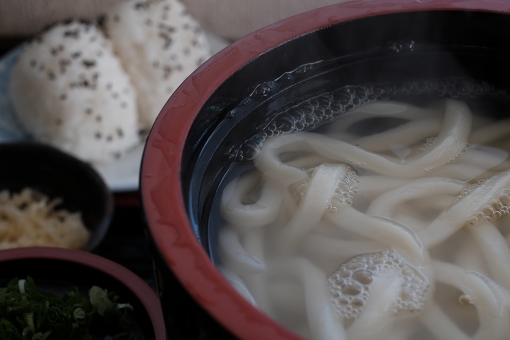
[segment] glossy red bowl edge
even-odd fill
[[[154,124],[146,145],[142,161],[140,180],[141,199],[151,235],[161,256],[165,262],[195,300],[229,331],[244,339],[299,339],[296,335],[287,330],[253,307],[232,288],[215,267],[193,233],[185,207],[181,187],[181,156],[188,132],[196,116],[211,94],[230,76],[257,56],[287,41],[313,31],[342,22],[370,16],[406,12],[444,10],[462,10],[503,13],[510,13],[509,2],[494,0],[487,1],[471,0],[399,0],[391,1],[366,0],[338,4],[317,9],[288,18],[254,32],[228,46],[202,65],[182,83],[163,108]]]
[[[27,248],[17,248],[4,250],[0,251],[0,263],[8,261],[30,259],[46,259],[74,263],[82,265],[104,273],[120,282],[136,296],[145,309],[152,323],[155,336],[155,340],[163,340],[167,339],[165,325],[163,315],[161,310],[159,297],[149,285],[139,277],[128,269],[121,265],[108,259],[85,251],[60,248],[46,247],[29,247]]]

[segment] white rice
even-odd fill
[[[199,25],[186,11],[184,5],[175,0],[128,0],[117,4],[109,10],[105,17],[103,24],[104,31],[111,40],[116,53],[121,59],[137,90],[140,120],[142,127],[149,129],[165,103],[180,84],[202,63],[212,55],[205,34]]]
[[[15,110],[24,129],[36,140],[56,146],[88,162],[101,163],[119,158],[139,143],[136,94],[128,75],[122,68],[120,60],[114,54],[110,41],[106,39],[98,27],[92,24],[74,21],[55,25],[26,45],[18,61],[13,68],[9,86],[9,94]]]

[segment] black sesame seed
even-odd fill
[[[97,122],[101,122],[102,121],[102,117],[103,116],[100,115],[96,116],[96,120]]]
[[[67,67],[70,63],[70,60],[68,59],[62,59],[60,60],[59,61],[60,71],[61,73],[65,73]]]
[[[113,156],[115,159],[119,159],[121,157],[121,153],[119,152],[115,152],[113,155]]]
[[[76,28],[76,30],[70,30],[64,31],[64,32],[63,36],[72,38],[77,39],[79,38],[79,32]]]
[[[75,59],[80,57],[81,56],[81,52],[79,51],[73,53],[72,52],[71,57]]]
[[[100,132],[99,131],[94,134],[94,135],[96,139],[101,139],[102,136]]]
[[[121,128],[117,128],[117,131],[116,129],[117,134],[119,137],[123,137],[124,135],[123,130]]]
[[[164,49],[168,49],[172,43],[172,39],[171,36],[164,32],[159,32],[158,36],[164,40],[164,44],[163,47]]]
[[[96,64],[97,63],[93,60],[88,60],[84,59],[82,62],[82,63],[86,68],[90,68],[95,66]]]
[[[111,142],[113,139],[114,138],[110,135],[109,134],[106,138],[107,142]]]
[[[36,65],[36,60],[31,60],[30,62],[30,66],[35,67]]]
[[[55,79],[55,75],[51,70],[49,71],[48,72],[48,78],[51,80]]]
[[[67,99],[67,95],[66,94],[62,94],[60,97],[61,100],[66,100]]]
[[[62,45],[60,45],[56,48],[58,48],[58,51],[63,51],[64,50],[64,46]]]
[[[158,68],[160,65],[158,61],[154,61],[156,62],[153,62],[153,66],[154,68]]]
[[[163,66],[163,79],[167,79],[170,75],[172,71],[171,67],[167,65]]]
[[[85,113],[88,114],[92,114],[93,111],[92,108],[86,108]]]
[[[57,50],[56,48],[52,48],[50,52],[52,55],[56,55],[58,51]]]
[[[55,123],[57,126],[61,126],[63,122],[62,121],[61,119],[57,119],[56,118]]]

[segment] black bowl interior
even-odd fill
[[[61,197],[63,201],[62,207],[72,212],[80,211],[85,225],[91,232],[91,236],[85,250],[92,251],[97,247],[106,234],[113,211],[113,198],[112,194],[100,176],[91,166],[66,153],[46,145],[32,142],[21,142],[17,143],[0,144],[0,155],[2,162],[0,169],[0,190],[7,189],[12,192],[18,192],[27,187],[35,189],[53,198]]]
[[[198,114],[190,131],[184,148],[181,172],[183,193],[191,223],[197,237],[215,262],[214,245],[216,241],[218,220],[217,197],[228,177],[252,165],[250,151],[258,133],[267,131],[271,128],[283,131],[295,122],[293,110],[301,110],[301,115],[307,110],[333,109],[332,104],[321,108],[320,97],[327,96],[342,107],[334,116],[364,102],[375,99],[389,99],[411,101],[427,100],[431,97],[452,97],[470,101],[484,109],[488,107],[508,107],[508,89],[510,47],[505,42],[510,40],[510,16],[496,13],[468,11],[424,11],[373,16],[337,24],[298,37],[260,55],[228,78],[212,95]],[[318,123],[306,129],[318,128]]]
[[[84,296],[88,295],[88,290],[94,285],[98,286],[109,291],[113,291],[118,294],[120,303],[128,303],[133,306],[134,314],[126,319],[127,328],[137,336],[137,339],[155,339],[154,329],[149,314],[136,294],[115,277],[94,268],[78,263],[61,260],[42,258],[26,258],[7,261],[2,262],[2,272],[0,279],[4,284],[14,278],[25,279],[29,276],[34,279],[36,286],[40,289],[51,292],[58,295],[62,295],[73,286],[77,287]]]

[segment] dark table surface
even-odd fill
[[[157,285],[155,280],[153,263],[151,250],[149,246],[149,239],[142,209],[139,203],[137,192],[128,192],[130,193],[115,194],[115,203],[114,215],[108,232],[104,240],[96,250],[95,253],[114,261],[128,268],[147,282],[153,289],[157,291]]]

